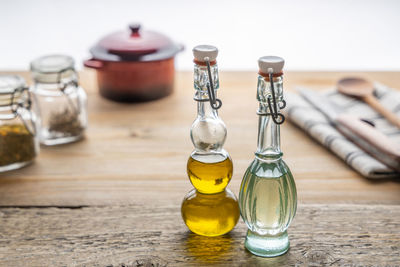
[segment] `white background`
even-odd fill
[[[163,32],[176,41],[185,44],[186,50],[177,57],[177,68],[181,70],[192,70],[191,48],[198,44],[214,44],[220,49],[219,64],[220,70],[255,70],[257,58],[264,55],[280,55],[286,59],[286,69],[295,70],[400,70],[400,1],[392,0],[341,0],[333,1],[311,0],[294,1],[284,0],[264,1],[180,0],[144,0],[140,1],[112,0],[0,0],[0,69],[5,70],[27,69],[30,61],[40,55],[52,53],[65,53],[74,56],[78,69],[82,68],[82,60],[90,56],[88,50],[99,38],[112,31],[123,29],[130,22],[141,22],[144,28]]]

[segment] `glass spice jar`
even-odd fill
[[[13,75],[0,75],[0,172],[17,169],[32,163],[39,151],[38,140],[36,134],[37,124],[36,126],[37,118],[35,112],[32,111],[32,105],[31,96],[23,78]]]
[[[77,73],[74,68],[74,61],[71,57],[64,55],[49,55],[38,58],[31,62],[31,70],[34,81],[32,89],[40,114],[41,121],[39,131],[39,137],[40,143],[50,146],[78,141],[84,136],[84,132],[87,126],[87,96],[83,88],[79,86]]]

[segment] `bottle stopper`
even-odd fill
[[[259,72],[266,75],[271,74],[281,74],[284,66],[284,59],[280,57],[276,56],[264,56],[260,58],[259,58],[258,62],[259,68]]]
[[[258,59],[258,63],[259,67],[259,74],[265,77],[270,78],[268,80],[270,84],[270,95],[266,99],[268,104],[269,112],[265,113],[257,113],[260,115],[271,115],[272,119],[275,124],[282,124],[285,120],[284,115],[278,111],[286,106],[286,102],[282,99],[278,99],[276,95],[274,81],[273,77],[282,76],[282,71],[284,64],[284,59],[280,57],[274,56],[265,56]],[[280,103],[276,102],[280,100]]]
[[[204,62],[208,59],[209,62],[212,62],[216,60],[218,54],[218,50],[215,46],[207,45],[199,45],[195,47],[192,49],[195,60],[200,62]]]

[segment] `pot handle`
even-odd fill
[[[90,60],[85,60],[84,62],[84,66],[90,68],[96,69],[100,69],[103,68],[104,64],[102,61],[97,60],[93,59],[88,59]]]

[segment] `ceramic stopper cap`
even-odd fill
[[[259,57],[258,63],[259,67],[259,71],[262,73],[268,74],[271,68],[273,74],[277,74],[282,72],[284,65],[284,59],[280,57],[274,56],[264,56],[260,58]]]
[[[205,62],[205,58],[208,57],[210,62],[215,61],[217,57],[218,53],[218,49],[214,46],[208,45],[199,45],[195,47],[192,49],[195,60],[202,62]]]

